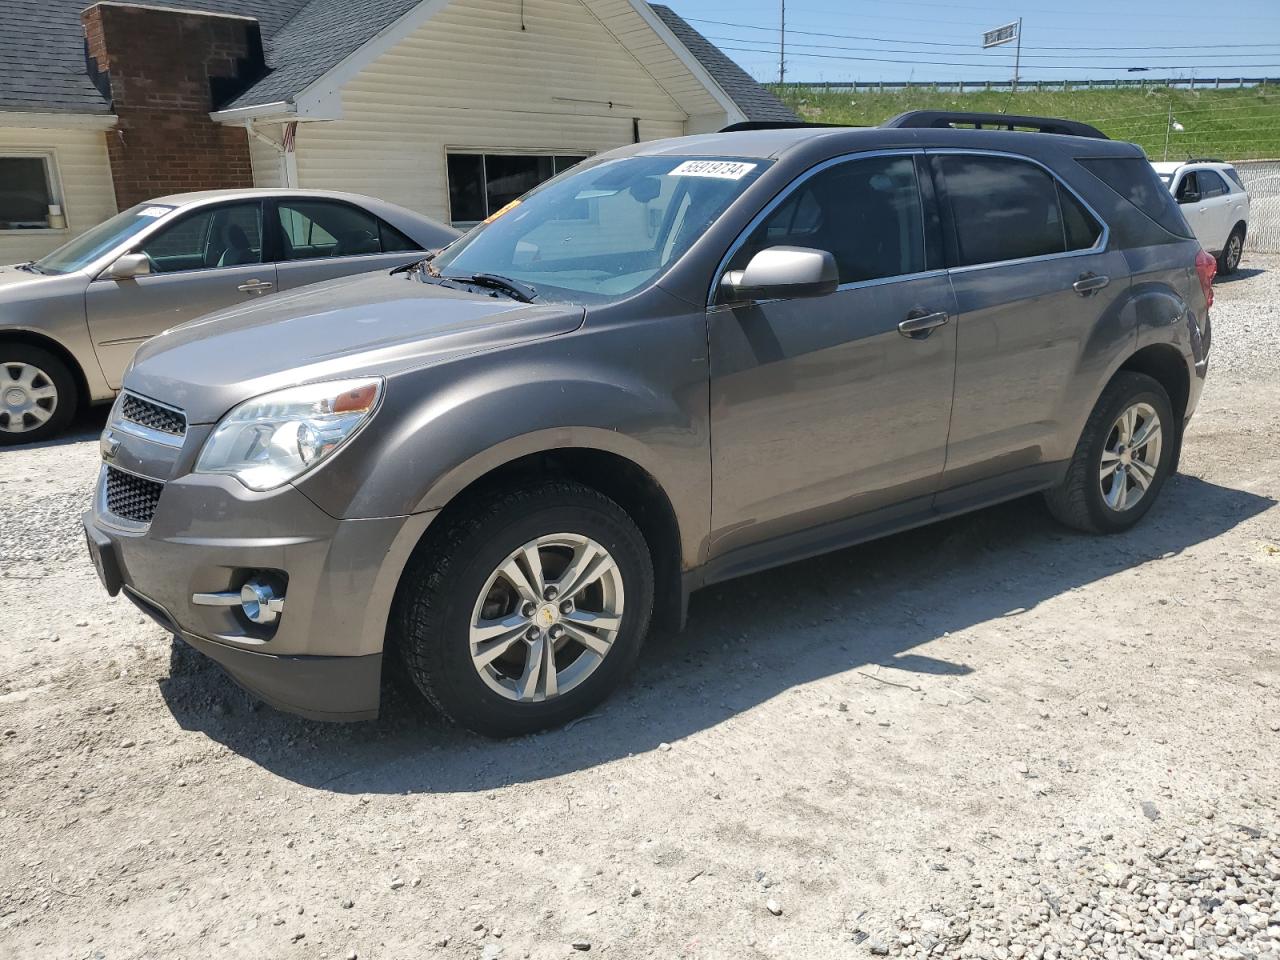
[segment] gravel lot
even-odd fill
[[[1280,409],[1280,258],[1255,256],[1217,289],[1213,370],[1176,479],[1137,531],[1101,540],[1062,531],[1031,499],[719,587],[696,596],[687,632],[651,638],[635,680],[594,717],[565,730],[497,744],[444,728],[392,693],[379,722],[337,727],[308,723],[254,705],[216,670],[96,585],[77,524],[95,475],[100,412],[70,441],[0,454],[0,957],[567,958],[583,950],[616,958],[854,958],[875,955],[1280,957]]]

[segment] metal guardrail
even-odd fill
[[[1270,253],[1280,253],[1280,160],[1262,160],[1258,161],[1239,161],[1234,164],[1251,198],[1249,225],[1245,246],[1246,251]]]
[[[768,84],[776,92],[808,91],[817,92],[875,92],[917,90],[934,90],[944,92],[976,92],[990,90],[1008,90],[1014,87],[1023,92],[1042,91],[1131,89],[1139,90],[1169,88],[1188,90],[1223,89],[1249,87],[1280,87],[1280,77],[1243,77],[1237,76],[1204,78],[1072,79],[1021,79],[1015,83],[1011,80],[898,81],[788,82],[782,85]]]

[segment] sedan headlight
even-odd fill
[[[281,390],[246,401],[231,410],[219,423],[202,448],[194,472],[231,474],[251,490],[264,491],[281,486],[331,456],[374,413],[383,388],[380,377],[315,383]]]

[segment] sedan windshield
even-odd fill
[[[607,161],[558,177],[505,208],[438,256],[431,264],[432,273],[465,281],[481,275],[525,284],[543,298],[601,302],[621,297],[652,281],[683,254],[768,165],[767,161],[714,158],[643,156]]]
[[[107,220],[53,251],[35,263],[35,268],[40,272],[52,274],[63,274],[82,269],[114,248],[153,224],[176,208],[172,206],[156,204],[139,204]]]

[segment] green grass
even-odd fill
[[[1090,122],[1114,139],[1130,140],[1142,146],[1153,161],[1164,158],[1168,113],[1171,104],[1174,119],[1184,126],[1184,131],[1170,131],[1168,158],[1216,157],[1228,160],[1280,159],[1280,90],[1270,86],[1264,88],[1184,90],[1171,88],[1020,91],[960,92],[919,89],[878,92],[828,91],[789,86],[776,91],[801,117],[816,121],[857,125],[874,125],[898,113],[913,109],[940,109],[1054,116]]]

